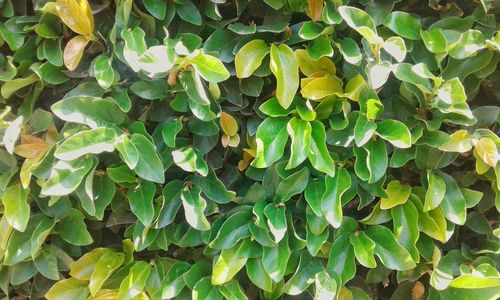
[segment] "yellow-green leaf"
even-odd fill
[[[312,79],[301,89],[301,93],[303,97],[313,100],[318,100],[331,95],[338,93],[343,93],[342,82],[338,77],[330,76],[326,76]]]
[[[486,137],[479,140],[476,145],[476,151],[480,158],[487,164],[492,167],[495,167],[499,159],[498,151],[497,147],[495,143],[492,139]]]
[[[300,70],[304,75],[309,76],[314,73],[319,72],[323,72],[327,73],[331,75],[336,75],[336,68],[332,60],[326,57],[323,57],[318,60],[314,61],[310,59],[308,55],[306,50],[302,49],[297,49],[295,52],[295,56]]]
[[[299,84],[298,65],[293,50],[288,46],[284,44],[277,46],[273,44],[271,47],[271,53],[270,68],[277,80],[276,96],[278,99],[281,106],[286,109],[290,106],[293,101],[295,95]]]
[[[59,16],[64,23],[73,31],[82,35],[91,35],[94,29],[94,21],[91,9],[87,0],[57,0],[56,8]]]
[[[238,129],[238,125],[236,119],[232,116],[226,112],[222,112],[220,118],[220,123],[221,127],[225,134],[229,136],[233,136],[237,134]]]
[[[389,209],[398,205],[403,204],[407,201],[411,193],[411,187],[407,185],[403,184],[397,180],[392,180],[387,186],[386,192],[388,196],[381,198],[381,209]]]
[[[88,283],[74,278],[69,278],[60,281],[54,284],[45,296],[49,300],[86,300],[89,293]]]
[[[263,40],[257,39],[249,42],[239,49],[235,57],[235,61],[236,75],[239,78],[246,78],[252,75],[255,70],[261,65],[263,59],[269,52],[269,48]]]

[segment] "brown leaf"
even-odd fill
[[[67,44],[64,50],[63,59],[64,57],[64,63],[68,70],[72,71],[77,68],[83,55],[84,50],[90,40],[89,38],[85,36],[80,35],[72,38]]]
[[[416,281],[415,284],[412,289],[412,300],[423,300],[424,298],[425,292],[425,288],[423,284],[419,281]]]
[[[310,12],[310,16],[313,21],[319,21],[322,19],[323,5],[323,0],[308,0],[309,8]]]

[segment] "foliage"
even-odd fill
[[[497,299],[500,295],[499,249],[500,174],[499,153],[500,45],[498,1],[298,0],[56,0],[0,0],[0,141],[0,293],[4,298],[91,299],[289,299],[298,294],[299,299]]]

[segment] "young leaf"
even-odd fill
[[[259,39],[257,39],[249,42],[239,49],[235,56],[235,60],[236,76],[239,78],[246,78],[251,76],[260,66],[265,56],[269,53],[270,49],[264,41]]]
[[[66,25],[73,31],[82,35],[91,35],[94,29],[94,21],[92,12],[89,4],[87,0],[57,0],[56,9],[59,16]]]
[[[299,85],[298,66],[293,50],[288,46],[284,44],[277,46],[273,44],[270,51],[271,53],[270,68],[277,80],[276,95],[282,107],[286,109],[291,105]]]
[[[217,83],[228,79],[230,75],[229,72],[218,58],[204,53],[201,50],[197,55],[190,60],[196,70],[204,79],[208,81]]]

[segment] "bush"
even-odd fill
[[[499,97],[500,73],[496,68],[500,60],[499,1],[293,0],[98,0],[0,0],[1,40],[0,196],[0,297],[18,299],[238,299],[323,299],[497,299],[500,295],[500,230]]]

